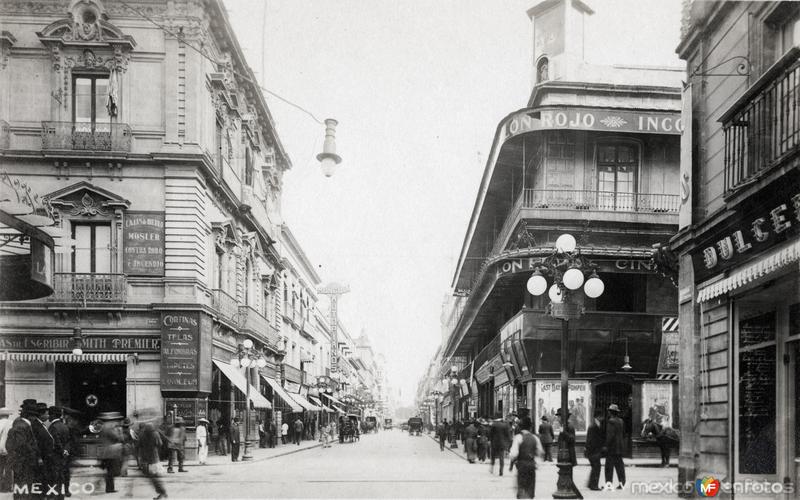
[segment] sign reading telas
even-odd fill
[[[506,139],[524,133],[540,130],[568,129],[577,130],[586,130],[656,134],[680,135],[684,128],[680,112],[639,112],[610,109],[575,108],[550,108],[528,109],[517,112],[506,119],[504,126]]]
[[[161,317],[161,391],[196,391],[199,387],[199,370],[198,365],[200,345],[200,317],[198,312],[169,313],[165,312]]]

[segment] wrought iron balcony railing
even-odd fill
[[[131,152],[131,129],[126,123],[88,123],[56,122],[48,121],[42,123],[42,146],[44,150],[68,150],[102,152]]]
[[[49,300],[60,302],[83,304],[96,303],[122,303],[126,301],[127,282],[125,274],[74,273],[54,273],[54,292]]]
[[[631,193],[585,190],[528,189],[524,189],[521,208],[547,208],[623,212],[678,213],[680,208],[680,198],[678,194],[644,193]]]
[[[220,316],[234,323],[238,321],[239,306],[236,300],[226,292],[220,289],[214,289],[212,292],[212,307],[218,312]]]
[[[268,344],[276,348],[279,346],[280,337],[276,333],[266,318],[250,306],[240,305],[238,308],[238,325],[241,331],[248,331]]]
[[[727,193],[748,184],[763,172],[778,164],[800,151],[800,50],[794,47],[749,89],[742,96],[733,107],[720,118],[723,125],[724,137],[724,180]]]

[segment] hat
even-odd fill
[[[541,418],[541,420],[548,421],[548,417],[546,415],[542,415]]]
[[[203,417],[197,419],[198,424],[199,423],[211,423],[205,418],[201,418]]]
[[[118,412],[103,412],[99,414],[97,418],[104,421],[122,420],[125,418]]]
[[[48,411],[48,406],[46,403],[42,402],[37,402],[36,405],[37,410],[40,414],[41,413]]]
[[[0,416],[6,415],[4,416],[10,416],[13,412],[12,410],[6,407],[2,407],[1,409],[0,407]]]
[[[608,407],[608,411],[619,412],[620,410],[617,404],[612,404]]]
[[[22,414],[38,414],[37,403],[36,399],[24,399],[20,408]]]
[[[81,416],[81,412],[77,410],[68,407],[64,407],[63,409],[63,413],[68,416],[75,417]]]
[[[127,417],[123,419],[122,424],[124,426],[130,426],[131,424],[131,420]]]
[[[562,415],[562,411],[560,407],[556,412],[556,416],[560,416]],[[571,416],[571,413],[568,409],[566,413],[568,418]]]
[[[48,411],[51,417],[56,418],[60,417],[62,414],[62,408],[57,406],[52,406],[50,407],[49,407]]]

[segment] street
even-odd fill
[[[515,498],[516,472],[505,472],[503,477],[490,474],[488,464],[471,464],[447,448],[443,453],[436,442],[428,436],[410,436],[399,429],[361,436],[360,442],[334,445],[327,449],[316,447],[272,458],[259,458],[260,449],[254,452],[255,462],[229,463],[221,457],[212,465],[198,466],[191,462],[187,464],[188,474],[166,474],[163,479],[170,498]],[[73,482],[79,484],[94,482],[97,492],[92,497],[125,498],[132,483],[133,498],[151,498],[155,495],[149,483],[137,473],[128,478],[117,478],[117,494],[99,493],[103,491],[99,468],[80,468],[74,471]],[[666,481],[676,476],[676,468],[628,467],[628,481]],[[576,482],[586,498],[636,498],[642,495],[632,495],[629,487],[622,491],[594,492],[584,488],[589,470],[588,466],[579,466],[575,472]],[[540,465],[537,481],[537,498],[550,498],[555,489],[557,469],[553,464]],[[284,453],[295,451],[291,445],[276,448]]]

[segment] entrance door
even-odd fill
[[[595,391],[593,400],[594,408],[602,409],[605,415],[609,406],[615,403],[620,409],[620,416],[624,422],[625,440],[625,457],[632,457],[632,389],[631,385],[623,382],[607,382],[595,385]]]
[[[118,411],[123,415],[127,415],[126,402],[126,375],[127,369],[126,364],[56,363],[56,400],[58,404],[72,408],[82,412],[80,419],[86,426],[102,412]]]
[[[787,462],[788,468],[786,476],[792,480],[794,485],[800,485],[800,341],[794,341],[787,345],[790,354],[789,375],[788,379],[789,389],[789,401],[794,403],[789,409],[789,414],[787,419],[788,427],[788,444],[787,449],[790,450]]]

